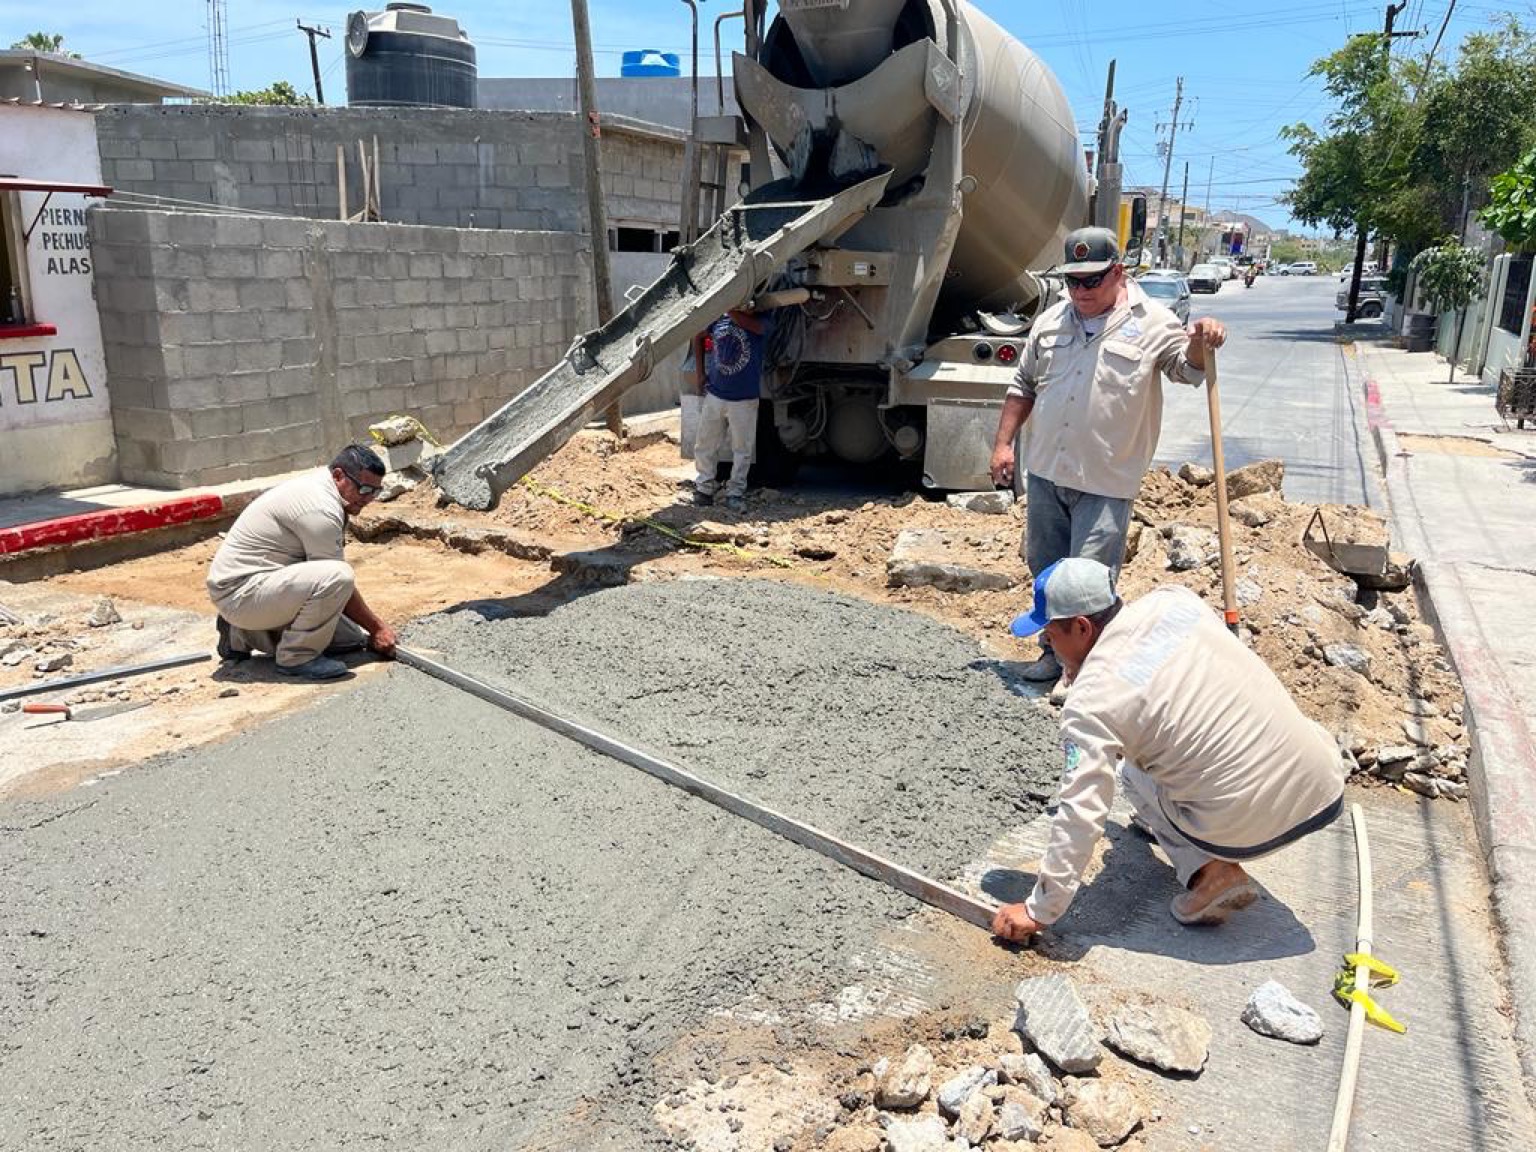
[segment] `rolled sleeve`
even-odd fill
[[[1079,888],[1095,844],[1103,832],[1116,788],[1116,765],[1121,754],[1120,743],[1102,723],[1086,715],[1071,713],[1070,704],[1062,722],[1065,768],[1059,804],[1051,826],[1049,843],[1025,906],[1031,918],[1042,924],[1052,924],[1064,915]]]
[[[1168,380],[1196,387],[1205,381],[1205,370],[1192,365],[1187,357],[1189,337],[1182,327],[1174,326],[1170,331],[1166,346],[1159,353],[1156,361],[1159,369]]]

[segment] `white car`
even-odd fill
[[[1237,273],[1234,265],[1230,258],[1224,257],[1212,257],[1207,262],[1222,272],[1224,279],[1229,280],[1236,279]]]
[[[1312,261],[1299,261],[1284,267],[1280,270],[1280,275],[1312,276],[1317,274],[1318,268],[1316,263]]]

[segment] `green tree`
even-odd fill
[[[280,80],[265,88],[261,89],[235,92],[221,102],[246,105],[283,106],[314,106],[313,98],[296,90],[290,82]]]
[[[33,51],[54,54],[66,55],[79,60],[81,54],[72,52],[65,53],[63,46],[64,36],[60,34],[52,34],[41,32],[32,32],[22,39],[14,42],[10,46],[12,50]]]
[[[1519,251],[1536,249],[1536,148],[1522,156],[1509,170],[1494,177],[1491,183],[1488,206],[1480,213],[1482,221],[1498,232],[1511,247]]]
[[[1454,381],[1455,365],[1458,358],[1463,310],[1474,300],[1483,296],[1485,265],[1483,254],[1477,250],[1463,246],[1455,236],[1447,236],[1414,257],[1411,266],[1418,276],[1418,286],[1436,312],[1453,311],[1456,328],[1456,346],[1450,358],[1450,380]]]

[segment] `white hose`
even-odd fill
[[[1327,1152],[1344,1152],[1350,1124],[1366,1018],[1366,1008],[1359,999],[1351,1004],[1343,1063]],[[1371,858],[1364,813],[1359,804],[1351,804],[1351,813],[1355,836],[1359,885],[1359,913],[1357,931],[1356,952],[1363,957],[1373,954],[1373,911]],[[1362,989],[1369,988],[1370,972],[1366,965],[1360,964],[1355,967],[1355,987]]]

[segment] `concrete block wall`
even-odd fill
[[[92,249],[122,480],[180,488],[277,473],[322,463],[342,444],[365,437],[368,423],[394,412],[411,412],[443,440],[459,436],[531,383],[563,354],[576,332],[592,324],[588,238],[574,233],[471,230],[265,217],[105,209],[90,212]]]
[[[519,230],[584,231],[587,225],[579,122],[571,113],[439,109],[279,108],[220,105],[116,105],[97,112],[97,130],[104,182],[122,192],[164,197],[190,206],[209,205],[334,220],[338,218],[337,146],[344,148],[349,213],[362,208],[361,140],[370,156],[377,138],[381,213],[385,221],[422,225]],[[604,117],[603,170],[610,219],[676,229],[679,214],[684,136],[675,129]]]

